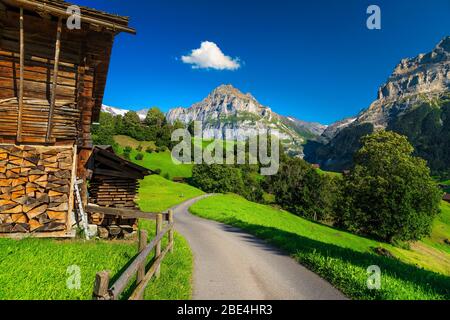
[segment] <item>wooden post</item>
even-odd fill
[[[174,231],[173,226],[169,231],[169,239],[170,253],[173,253],[174,249]],[[173,215],[173,210],[169,210],[168,213],[168,220],[169,224],[172,224],[174,222]]]
[[[24,19],[23,8],[20,8],[20,64],[19,87],[19,97],[18,101],[19,105],[18,112],[17,137],[18,142],[21,142],[22,138],[22,120],[23,106],[24,84],[24,49],[25,51],[24,44]]]
[[[156,223],[156,236],[157,236],[161,233],[163,224],[163,215],[161,214],[157,214]],[[161,254],[161,240],[157,242],[155,249],[155,259],[158,259]],[[160,266],[158,266],[155,273],[155,277],[158,278],[160,277]]]
[[[147,245],[148,234],[146,230],[140,230],[139,237],[138,248],[138,252],[140,253],[144,250]],[[138,285],[144,278],[145,276],[145,273],[146,261],[144,261],[139,268],[137,273],[137,277],[136,281]]]
[[[93,300],[111,300],[111,298],[109,294],[109,273],[106,271],[101,271],[103,272],[98,272],[96,275],[94,289],[93,296]]]
[[[46,141],[49,142],[51,137],[52,129],[53,116],[56,100],[56,93],[58,77],[59,66],[60,52],[61,42],[62,22],[62,18],[59,16],[57,28],[57,32],[55,48],[54,68],[53,75],[53,81],[51,91],[51,97],[49,113],[48,120],[48,124],[46,137]]]

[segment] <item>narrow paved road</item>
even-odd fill
[[[174,208],[176,229],[187,239],[194,254],[193,298],[199,300],[215,299],[219,300],[228,299],[248,300],[315,299],[345,299],[345,296],[324,280],[298,263],[290,257],[264,242],[238,229],[219,223],[199,218],[190,214],[187,209],[192,205],[204,197],[200,197],[186,202]]]

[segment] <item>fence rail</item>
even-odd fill
[[[168,213],[150,214],[132,210],[127,210],[104,208],[99,209],[100,207],[88,205],[87,212],[98,212],[113,215],[117,215],[125,217],[130,217],[137,218],[133,215],[139,215],[143,218],[156,220],[156,236],[148,244],[148,233],[144,230],[140,230],[139,236],[138,249],[139,254],[128,267],[120,276],[111,287],[109,286],[110,276],[107,271],[102,271],[97,273],[94,287],[93,296],[93,300],[119,300],[132,279],[136,276],[136,287],[128,300],[139,300],[143,299],[145,289],[150,281],[154,276],[159,279],[161,264],[168,252],[173,252],[174,246],[174,230],[173,211],[169,209]],[[147,272],[146,271],[148,258],[154,250],[155,255]],[[168,245],[162,252],[162,239],[167,235],[168,237]],[[119,212],[127,211],[123,215]],[[167,221],[166,225],[163,221]],[[146,215],[145,217],[140,215]]]

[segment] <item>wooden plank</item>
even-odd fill
[[[137,175],[128,173],[126,172],[118,171],[103,169],[95,169],[95,173],[101,175],[109,176],[114,177],[124,178],[135,179],[140,179],[143,177]]]
[[[103,271],[96,274],[94,289],[93,296],[93,300],[110,300],[111,298],[109,294],[109,274],[107,271]]]
[[[170,252],[173,253],[174,243],[174,231],[172,228],[169,232],[169,244],[171,247],[171,248]],[[168,213],[168,220],[169,224],[173,224],[174,222],[173,214],[173,210],[169,210]]]
[[[17,135],[17,139],[20,143],[22,139],[21,137],[22,133],[22,118],[23,106],[24,84],[24,55],[25,57],[24,49],[25,51],[24,44],[24,19],[23,8],[20,8],[20,59],[19,92],[19,101],[18,116]]]
[[[107,215],[116,216],[120,216],[125,218],[136,219],[142,218],[145,219],[155,220],[158,214],[156,213],[148,213],[136,210],[132,210],[116,208],[111,208],[101,207],[96,205],[90,204],[88,204],[85,209],[88,213],[101,213]]]
[[[140,230],[139,237],[138,248],[138,252],[141,253],[145,248],[147,246],[148,234],[146,230]],[[145,274],[146,263],[144,262],[143,262],[137,272],[136,280],[136,284],[138,285],[144,280]],[[142,297],[143,296],[139,297],[142,298]]]
[[[156,233],[157,237],[161,233],[163,224],[163,216],[162,214],[158,214],[156,220]],[[157,259],[160,257],[161,253],[161,240],[160,240],[156,243],[155,250],[155,259]],[[156,269],[155,274],[156,278],[159,278],[160,276],[160,268],[159,265]],[[167,232],[170,232],[170,228],[169,231]]]
[[[49,141],[51,136],[53,121],[53,116],[56,98],[56,94],[58,75],[59,64],[60,54],[61,41],[62,23],[62,18],[59,16],[57,28],[57,32],[55,48],[54,71],[53,70],[54,77],[51,92],[51,98],[49,115],[48,119],[46,139]]]
[[[73,148],[73,153],[72,172],[70,182],[69,204],[69,207],[67,219],[67,230],[70,231],[75,224],[76,222],[74,218],[73,212],[75,202],[74,197],[74,186],[76,178],[77,164],[77,145],[75,144]]]
[[[160,268],[161,263],[165,257],[167,253],[173,249],[173,244],[167,247],[161,254],[158,259],[156,259],[145,276],[144,278],[138,285],[130,297],[129,300],[141,300],[145,291],[146,286],[147,288],[148,283],[152,278],[155,275],[157,268]]]
[[[170,225],[167,225],[165,229],[161,231],[161,233],[154,238],[150,243],[136,258],[130,265],[123,273],[115,283],[110,291],[114,299],[116,301],[127,287],[129,282],[136,273],[139,268],[143,262],[145,262],[147,258],[156,245],[173,226],[173,224]]]

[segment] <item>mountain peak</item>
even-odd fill
[[[414,58],[409,58],[401,60],[388,80],[388,82],[379,89],[378,100],[397,100],[401,98],[422,94],[433,94],[444,91],[448,91],[450,87],[449,79],[450,77],[450,36],[446,36],[439,42],[431,52],[424,54],[420,54]]]
[[[210,97],[219,96],[230,96],[235,97],[239,99],[248,100],[248,99],[252,100],[257,103],[257,101],[253,96],[253,95],[249,93],[245,94],[238,89],[233,86],[234,85],[228,84],[222,84],[215,89],[211,92]]]
[[[450,36],[446,36],[440,41],[436,48],[438,51],[439,49],[448,52],[450,52]]]

